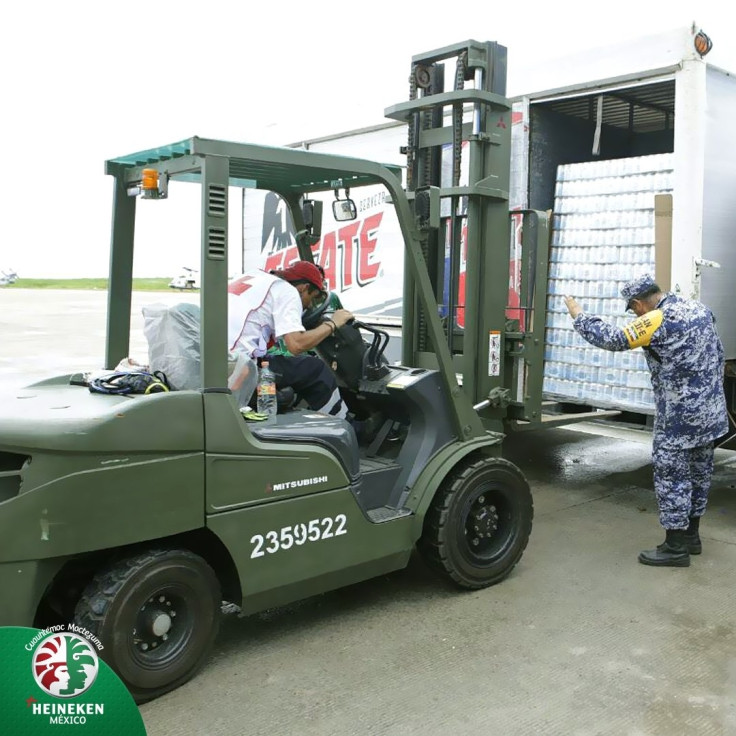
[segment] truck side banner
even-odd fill
[[[323,195],[324,209],[321,240],[312,247],[315,262],[322,266],[330,289],[338,294],[345,307],[365,318],[377,323],[398,324],[401,318],[404,255],[402,237],[393,207],[386,203],[386,191],[380,186],[363,188],[355,202],[359,217],[353,221],[339,223],[332,218],[331,197]],[[245,190],[243,215],[245,262],[254,263],[265,270],[282,269],[299,259],[292,222],[285,203],[277,194],[257,190]]]
[[[365,321],[388,325],[400,325],[403,286],[404,246],[394,209],[387,201],[387,193],[381,185],[363,188],[355,199],[358,215],[356,221],[339,223],[332,218],[331,195],[314,195],[324,202],[321,240],[313,247],[314,260],[324,268],[329,288],[338,294],[344,305]],[[243,206],[244,262],[268,270],[284,268],[299,258],[295,241],[295,231],[286,205],[276,193],[245,188]],[[519,307],[521,259],[521,216],[513,216],[509,248],[510,264],[507,318],[519,320],[523,329],[523,314]],[[464,327],[465,271],[467,244],[467,229],[463,223],[455,320],[459,327]],[[522,112],[516,108],[512,115],[512,147],[517,157],[521,155],[526,124]],[[379,144],[376,133],[358,137],[362,155],[376,154],[377,160],[385,155],[384,145]],[[341,153],[340,145],[357,138],[346,134],[344,141],[339,138],[313,146],[314,150]],[[446,244],[445,265],[444,304],[439,308],[443,317],[448,314],[449,281],[449,240]],[[448,144],[443,152],[442,171],[443,186],[449,186],[452,167],[451,149]],[[467,183],[467,140],[462,143],[461,184]],[[449,204],[444,203],[442,217],[450,217]],[[512,209],[524,207],[527,203],[511,201]],[[396,132],[389,128],[384,134],[388,140]],[[464,215],[464,204],[459,215]]]
[[[521,241],[522,217],[519,213],[512,216],[511,225],[508,304],[505,318],[519,320],[520,329],[524,329],[525,319],[524,311],[520,307],[521,271]],[[465,291],[467,252],[467,228],[464,224],[461,230],[461,251],[458,282],[458,305],[455,311],[457,326],[463,328],[465,324]],[[450,270],[450,245],[448,232],[445,249],[445,262],[446,274]],[[445,305],[448,301],[449,293],[449,283],[446,277],[444,287]],[[442,316],[446,316],[447,312],[446,307],[441,309]]]
[[[509,281],[507,318],[519,320],[520,327],[524,329],[524,313],[520,308],[521,274],[521,242],[522,219],[521,215],[513,215],[511,222],[511,231],[509,247]],[[467,227],[464,222],[461,231],[461,242],[456,315],[455,321],[458,327],[465,327],[465,279],[467,256]],[[442,165],[443,186],[450,186],[452,161],[451,160],[451,149],[449,145],[444,147]],[[449,228],[446,232],[445,253],[445,263],[444,304],[449,302],[449,280],[447,276],[450,270],[450,243]],[[523,117],[521,111],[512,113],[512,143],[516,139],[521,141],[521,130],[523,126]],[[463,140],[460,178],[462,186],[468,183],[467,160],[468,142]],[[445,203],[442,213],[443,217],[450,217],[449,209]],[[515,203],[511,209],[519,209],[522,205]],[[467,207],[463,203],[462,213],[464,216]],[[441,313],[446,316],[447,308]]]

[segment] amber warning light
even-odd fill
[[[135,197],[139,195],[144,199],[163,199],[168,197],[168,173],[149,168],[141,170],[141,178],[139,182],[128,187],[127,192],[129,196]]]
[[[168,177],[166,173],[159,173],[157,169],[143,169],[140,190],[141,196],[145,199],[157,199],[166,198],[168,193],[167,188]]]
[[[145,192],[158,191],[158,171],[155,169],[144,169],[142,172],[142,177],[141,188],[145,197]]]

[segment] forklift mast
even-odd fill
[[[511,102],[505,98],[507,49],[494,42],[479,43],[471,40],[412,57],[409,101],[385,109],[385,116],[408,124],[406,191],[413,203],[417,226],[423,233],[422,248],[433,291],[432,299],[418,299],[419,284],[410,268],[404,272],[402,363],[436,369],[437,360],[422,303],[436,303],[456,374],[487,429],[501,432],[507,418],[536,423],[541,418],[548,225],[546,214],[530,211],[509,212],[509,191],[511,136]],[[523,222],[520,265],[512,271],[512,217]],[[454,78],[446,85],[445,65],[454,59]],[[510,310],[509,294],[516,293],[519,305]]]

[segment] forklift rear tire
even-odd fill
[[[527,545],[531,531],[533,516],[533,501],[529,486],[524,476],[516,466],[502,458],[484,458],[462,465],[451,472],[437,491],[425,518],[423,532],[418,548],[428,565],[460,587],[468,589],[479,589],[498,583],[508,575],[520,559]]]
[[[200,557],[185,549],[151,551],[125,559],[98,573],[85,590],[76,608],[75,622],[97,636],[103,646],[101,655],[126,685],[137,703],[145,702],[172,690],[188,681],[201,667],[208,657],[218,632],[222,602],[219,582],[212,568]]]

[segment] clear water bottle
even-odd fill
[[[261,366],[257,388],[257,412],[263,414],[274,417],[277,413],[277,406],[276,383],[275,376],[269,367],[269,363],[264,361]]]

